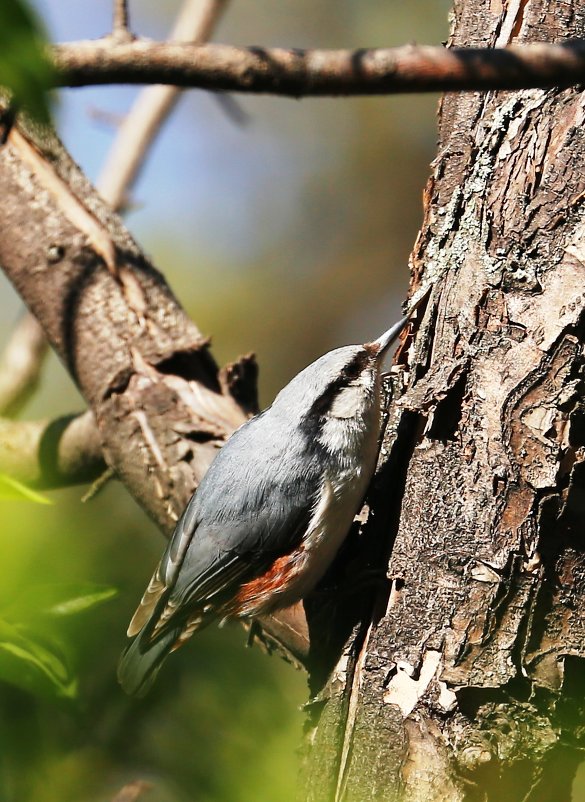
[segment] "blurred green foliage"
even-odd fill
[[[13,597],[7,607],[0,609],[0,680],[20,688],[34,695],[54,700],[73,699],[77,696],[77,679],[71,670],[69,657],[74,651],[74,644],[62,636],[62,622],[66,618],[84,613],[117,595],[117,589],[89,582],[82,583],[50,584],[38,586],[27,584],[24,595]]]
[[[68,668],[66,661],[54,644],[44,645],[42,637],[24,627],[14,625],[0,618],[0,679],[39,696],[71,698],[75,697],[77,690],[76,683]]]
[[[301,717],[298,708],[305,695],[305,680],[287,664],[245,647],[246,633],[237,625],[205,632],[170,660],[152,694],[143,701],[126,698],[117,685],[114,671],[125,641],[124,630],[162,543],[153,532],[150,542],[141,541],[140,529],[153,528],[136,510],[121,486],[113,485],[89,505],[80,504],[80,491],[59,491],[54,507],[40,506],[14,501],[1,502],[3,582],[0,588],[0,801],[5,802],[67,802],[111,799],[122,786],[136,779],[148,780],[155,786],[145,799],[179,802],[190,800],[258,800],[268,782],[279,800],[291,799],[295,775],[295,751],[301,737]],[[113,586],[125,589],[118,597]]]
[[[25,499],[36,503],[45,504],[49,504],[53,503],[51,499],[33,490],[14,478],[0,472],[0,499]]]
[[[44,52],[45,40],[40,23],[27,4],[22,0],[1,0],[0,5],[0,87],[9,90],[16,106],[23,107],[34,117],[43,122],[49,122],[48,92],[54,76],[53,69]]]

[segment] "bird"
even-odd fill
[[[212,621],[234,618],[253,618],[292,605],[309,594],[326,572],[349,530],[363,500],[377,461],[381,420],[381,380],[384,356],[425,296],[426,292],[400,321],[371,343],[343,346],[326,353],[296,375],[278,394],[271,405],[236,429],[218,453],[179,520],[159,564],[130,623],[127,634],[133,639],[122,655],[117,676],[125,692],[141,697],[149,690],[165,658]]]

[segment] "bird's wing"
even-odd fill
[[[119,681],[128,693],[144,694],[153,682],[166,656],[217,615],[224,615],[244,584],[263,575],[280,556],[292,553],[301,541],[324,487],[316,453],[283,424],[264,426],[266,411],[239,429],[219,452],[181,518],[129,628],[129,636],[136,635],[122,656],[118,672]]]
[[[159,564],[156,569],[130,622],[127,632],[128,637],[133,637],[144,627],[153,615],[157,606],[172,587],[177,573],[182,563],[186,551],[198,525],[197,515],[198,501],[195,494],[189,502],[177,524]]]
[[[218,544],[217,531],[209,530],[201,523],[193,533],[182,562],[170,575],[166,570],[166,562],[164,558],[153,577],[128,628],[128,636],[134,636],[150,622],[151,637],[157,637],[171,627],[176,627],[179,621],[188,622],[197,611],[213,617],[213,612],[234,595],[241,585],[264,573],[276,559],[292,550],[301,540],[312,514],[313,498],[312,493],[303,509],[298,508],[293,518],[290,514],[280,522],[283,538],[275,538],[283,547],[274,550],[261,546],[269,534],[274,539],[276,522],[274,515],[268,516],[272,527],[270,534],[266,532],[262,514],[257,515],[257,521],[225,521],[223,531],[229,532],[222,549]],[[238,543],[238,550],[230,548],[230,541]],[[168,585],[163,579],[164,575],[170,578]],[[247,542],[248,548],[241,546]]]
[[[283,469],[283,454],[274,443],[256,443],[245,466],[238,453],[235,461],[228,444],[239,437],[245,442],[246,428],[252,429],[251,422],[239,430],[219,453],[179,522],[157,569],[129,626],[128,635],[133,636],[147,626],[150,637],[157,638],[171,628],[184,625],[200,614],[210,616],[246,582],[260,575],[279,557],[292,551],[301,540],[318,499],[320,483],[317,467],[300,460],[288,460],[288,470]],[[303,466],[303,470],[291,471],[290,464]]]

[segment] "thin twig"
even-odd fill
[[[113,36],[119,40],[125,40],[127,41],[132,38],[129,28],[129,23],[128,0],[114,0],[113,17]]]
[[[147,151],[173,108],[181,90],[174,86],[152,86],[142,91],[119,129],[97,183],[101,195],[115,210],[121,207],[144,162]],[[227,5],[228,0],[186,0],[170,36],[170,41],[201,43],[209,38]]]
[[[24,406],[37,387],[44,358],[47,351],[47,343],[43,332],[39,324],[33,316],[27,312],[16,325],[0,358],[0,416],[13,416]]]
[[[115,472],[111,467],[107,467],[101,475],[93,482],[89,488],[81,498],[81,503],[86,503],[94,499],[109,482],[111,480],[115,477]]]
[[[153,787],[152,783],[144,781],[138,780],[124,786],[115,796],[112,800],[112,802],[134,802],[145,792],[150,791]]]
[[[581,39],[568,40],[560,44],[536,43],[495,49],[453,48],[408,45],[396,48],[367,50],[307,50],[253,47],[241,48],[217,44],[196,46],[183,43],[165,43],[139,40],[129,43],[119,43],[106,39],[57,45],[51,51],[58,74],[56,84],[65,86],[158,83],[220,91],[272,94],[297,98],[306,96],[373,95],[446,91],[534,88],[571,85],[585,82],[585,41]]]

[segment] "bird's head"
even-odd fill
[[[351,345],[338,348],[323,355],[299,373],[280,392],[271,406],[274,411],[297,421],[305,421],[309,424],[328,418],[347,419],[362,418],[374,404],[378,404],[378,397],[381,371],[385,355],[404,327],[407,318],[404,318],[375,340],[361,345]]]

